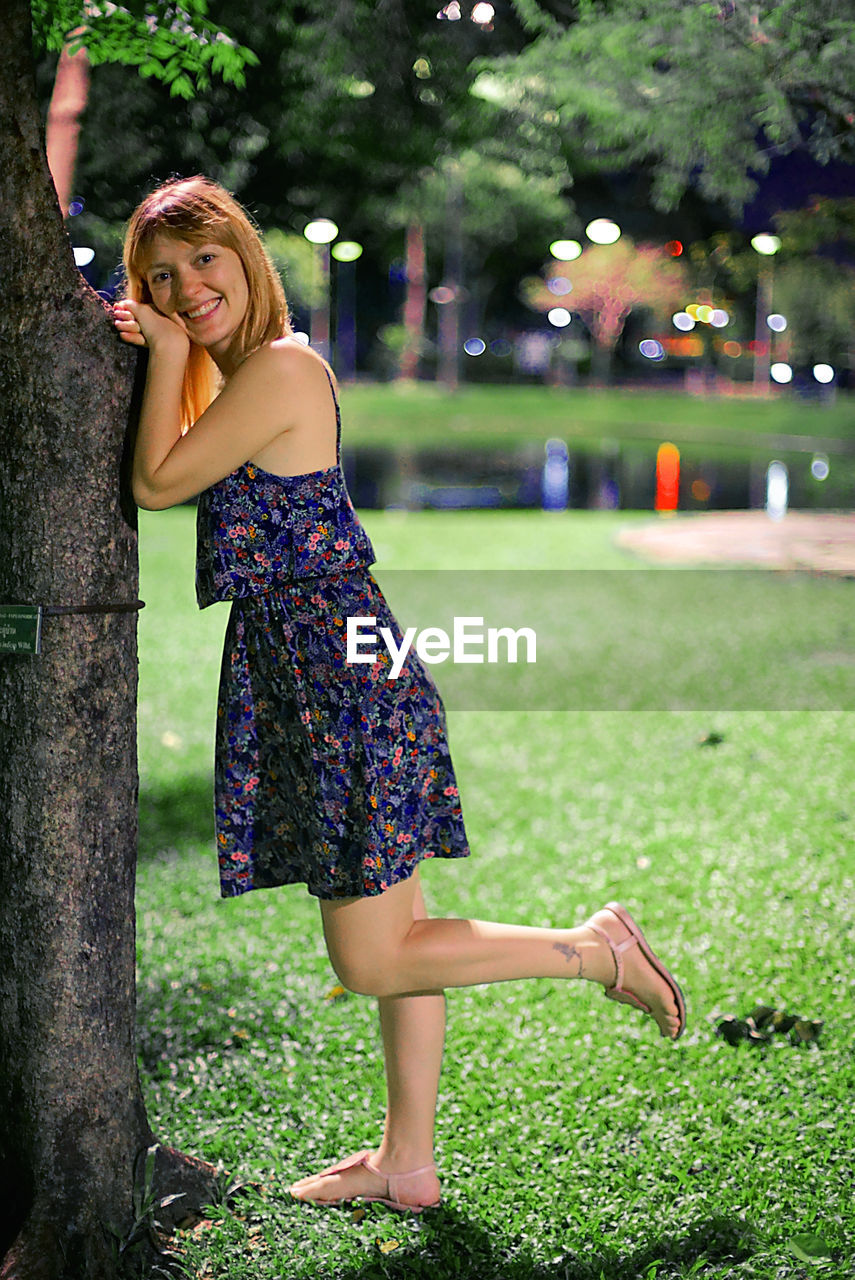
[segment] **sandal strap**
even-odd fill
[[[390,1199],[396,1201],[400,1199],[397,1188],[399,1183],[436,1170],[436,1166],[434,1162],[414,1170],[397,1173],[387,1173],[381,1170],[374,1164],[367,1154],[364,1159],[360,1161],[369,1171],[386,1180],[387,1184],[387,1192]]]
[[[590,920],[586,922],[586,926],[603,938],[608,945],[616,965],[616,978],[614,984],[606,991],[622,993],[623,973],[623,955],[630,947],[638,945],[638,940],[632,933],[620,942],[616,942],[604,929]]]

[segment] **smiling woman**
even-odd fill
[[[538,976],[590,980],[605,987],[607,996],[651,1014],[662,1036],[675,1040],[685,1028],[686,1012],[680,989],[624,908],[613,902],[578,927],[546,928],[428,917],[418,876],[421,860],[465,858],[469,852],[441,699],[419,655],[409,650],[370,570],[374,551],[351,506],[340,465],[340,423],[333,375],[320,357],[291,338],[281,289],[248,217],[225,191],[201,177],[168,184],[146,200],[131,220],[126,255],[130,297],[115,308],[116,328],[124,342],[149,347],[149,360],[134,459],[134,493],[142,506],[166,508],[198,492],[197,595],[201,608],[221,599],[232,601],[221,671],[215,763],[216,830],[223,897],[300,882],[318,899],[329,958],[346,987],[378,998],[389,1089],[386,1127],[377,1151],[363,1151],[292,1185],[296,1200],[330,1204],[358,1197],[416,1213],[439,1203],[439,1183],[433,1161],[434,1121],[445,1025],[444,988]],[[362,664],[347,653],[347,618],[376,619],[390,651]],[[222,389],[210,403],[195,399],[194,377],[207,363],[221,373]]]

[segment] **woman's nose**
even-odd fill
[[[175,296],[177,309],[185,309],[199,296],[200,282],[193,272],[180,272],[175,279]]]

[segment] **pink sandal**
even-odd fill
[[[676,1040],[682,1035],[686,1024],[686,1008],[683,994],[675,979],[650,948],[641,930],[626,909],[616,902],[610,902],[585,924],[605,940],[609,946],[615,961],[617,973],[615,983],[605,991],[606,996],[617,1001],[629,1004],[652,1016],[652,1010],[631,991],[623,989],[623,954],[635,944],[660,978],[666,983],[673,995],[677,1006],[679,1022],[676,1034],[671,1039]],[[619,920],[629,932],[629,936],[618,944],[604,929],[593,921],[605,912],[609,912]]]
[[[321,1207],[340,1205],[356,1199],[368,1202],[377,1202],[400,1212],[410,1212],[418,1215],[425,1210],[439,1207],[440,1199],[429,1203],[412,1204],[400,1200],[399,1183],[434,1170],[436,1166],[432,1163],[415,1170],[402,1173],[385,1173],[377,1168],[371,1159],[373,1152],[366,1150],[349,1157],[340,1163],[322,1171],[317,1177],[322,1178],[335,1175],[354,1167],[363,1166],[371,1172],[386,1181],[386,1196],[365,1194],[357,1196],[336,1199],[322,1200],[295,1194],[292,1187],[290,1194],[295,1199]]]

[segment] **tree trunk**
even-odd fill
[[[449,293],[448,300],[440,304],[438,316],[438,357],[437,380],[450,390],[457,390],[459,383],[460,357],[460,311],[463,287],[463,194],[462,183],[458,172],[453,169],[448,173],[446,199],[444,287]]]
[[[416,378],[424,345],[426,304],[426,261],[424,227],[415,219],[408,224],[406,232],[406,292],[403,315],[406,337],[400,364],[400,378],[409,380]]]
[[[121,504],[119,479],[135,357],[118,343],[103,305],[75,269],[43,149],[32,69],[29,6],[25,0],[6,0],[5,53],[0,62],[0,292],[0,602],[99,610],[48,615],[44,620],[41,656],[0,654],[0,1275],[3,1280],[110,1280],[119,1274],[110,1228],[126,1239],[134,1223],[132,1190],[138,1157],[153,1141],[140,1092],[134,1042],[134,887],[137,783],[135,730],[137,557],[132,504]],[[165,1150],[159,1155],[155,1192],[189,1192],[182,1206],[213,1199],[212,1169]]]

